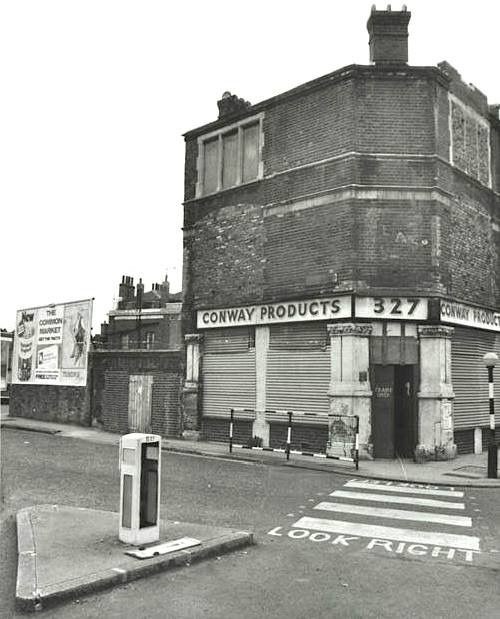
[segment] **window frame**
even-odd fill
[[[203,135],[198,138],[197,178],[196,189],[196,198],[203,197],[245,185],[263,179],[263,160],[262,156],[264,141],[263,123],[264,117],[264,112],[246,118]],[[259,144],[257,153],[258,159],[258,165],[257,176],[251,180],[243,181],[243,166],[244,162],[243,133],[244,129],[252,125],[258,125]],[[236,184],[226,187],[223,186],[223,139],[225,135],[237,132],[237,165]],[[205,160],[205,143],[215,139],[216,138],[218,143],[217,152],[217,186],[214,191],[204,192]]]

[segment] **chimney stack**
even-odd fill
[[[251,103],[247,101],[232,94],[228,91],[223,93],[221,99],[217,103],[219,111],[219,119],[227,116],[231,116],[236,115],[245,111],[251,107]]]
[[[170,285],[168,279],[168,274],[166,274],[165,277],[164,281],[159,285],[158,290],[159,290],[162,303],[164,303],[168,302],[169,298],[170,290]]]
[[[140,277],[139,282],[137,285],[136,306],[137,309],[142,309],[143,296],[144,292],[144,285],[142,282],[142,277],[141,279]]]
[[[119,296],[118,309],[124,309],[126,303],[130,300],[134,298],[134,292],[133,279],[132,277],[123,275],[122,277],[122,281],[119,286]]]
[[[388,65],[407,64],[408,60],[408,24],[411,17],[411,13],[407,11],[406,5],[403,6],[401,11],[391,11],[391,5],[387,5],[387,10],[377,10],[374,4],[367,25],[369,35],[370,61],[378,65]]]

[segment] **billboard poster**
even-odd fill
[[[16,315],[12,372],[12,383],[23,384],[85,386],[87,381],[87,361],[90,342],[92,307],[92,300],[85,300],[34,308],[19,310]]]

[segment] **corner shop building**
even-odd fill
[[[481,362],[484,352],[499,351],[500,268],[500,106],[489,105],[484,94],[464,83],[456,70],[444,61],[436,67],[407,66],[408,11],[374,11],[368,21],[371,66],[352,65],[253,106],[226,92],[219,104],[219,120],[186,133],[186,175],[184,237],[184,274],[187,371],[184,403],[187,418],[208,438],[227,441],[229,410],[238,407],[257,411],[239,422],[240,439],[261,436],[264,445],[277,446],[284,442],[284,416],[270,411],[287,410],[318,413],[318,418],[296,418],[295,439],[309,448],[324,450],[328,434],[327,413],[359,415],[361,452],[375,457],[420,456],[448,458],[485,447],[488,434],[487,374]]]

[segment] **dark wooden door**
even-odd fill
[[[406,365],[404,366],[395,366],[394,392],[395,452],[397,456],[407,458],[412,457],[415,445],[416,432],[415,423],[415,408],[414,365]]]
[[[374,457],[379,458],[393,458],[395,454],[394,431],[394,366],[390,365],[374,365],[372,373],[372,387],[373,391],[372,404],[372,437],[374,453]]]

